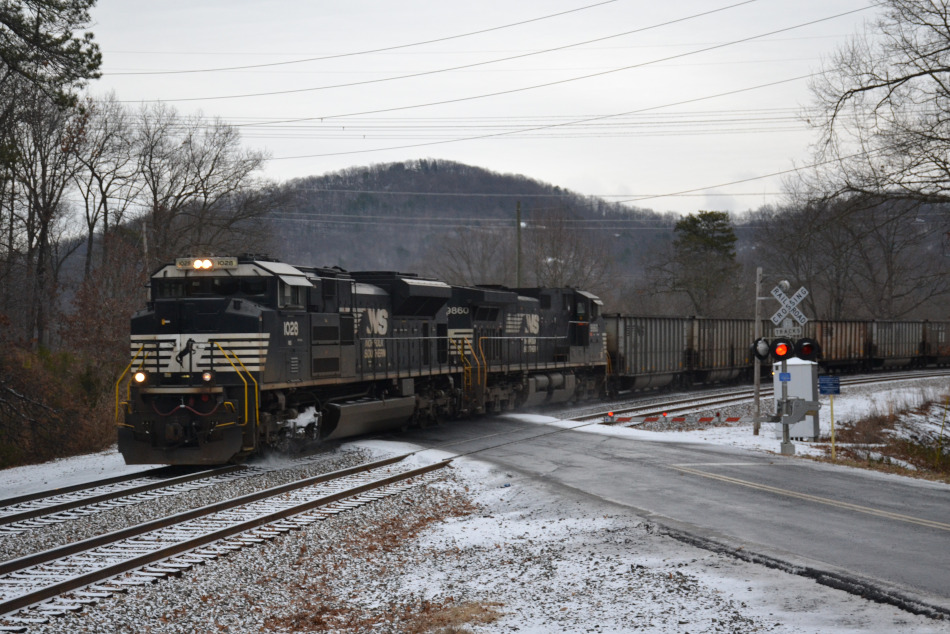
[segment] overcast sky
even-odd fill
[[[661,211],[744,210],[779,201],[782,185],[780,176],[728,184],[808,164],[813,133],[799,119],[810,100],[806,77],[875,14],[868,0],[613,0],[430,1],[408,0],[267,0],[101,0],[93,10],[93,31],[104,55],[103,77],[90,87],[94,95],[112,91],[125,103],[161,100],[185,112],[220,118],[240,127],[246,144],[270,153],[266,175],[276,180],[321,174],[353,166],[428,157],[457,161],[505,173],[516,173],[586,194],[630,202]]]

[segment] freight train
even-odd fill
[[[465,416],[597,398],[613,392],[739,381],[752,378],[754,320],[648,317],[604,313],[602,301],[588,292],[566,288],[457,287],[434,279],[393,272],[347,272],[337,268],[294,266],[263,256],[250,256],[182,258],[159,268],[150,278],[150,301],[131,320],[131,361],[115,385],[119,449],[128,464],[215,464],[239,461],[268,448],[314,443]],[[824,372],[950,365],[950,322],[810,321],[803,335],[819,342]]]
[[[605,391],[607,360],[602,301],[587,292],[572,289],[465,287],[413,275],[390,272],[346,272],[340,269],[294,266],[262,256],[181,258],[158,269],[150,278],[150,302],[131,321],[131,362],[115,386],[119,449],[128,464],[214,464],[239,461],[265,448],[329,440],[456,417],[598,397]],[[301,423],[301,411],[313,409],[312,421]]]
[[[609,314],[605,318],[609,357],[612,363],[611,381],[618,389],[676,388],[687,389],[696,384],[746,381],[753,378],[754,358],[751,346],[755,339],[755,322],[751,319],[730,319],[649,317]],[[818,364],[822,373],[867,372],[880,369],[943,367],[950,365],[950,322],[918,321],[841,321],[811,320],[804,325],[801,338],[817,341],[819,350]],[[763,321],[759,332],[770,333],[772,326],[771,321]],[[764,363],[764,372],[771,372],[770,364]]]

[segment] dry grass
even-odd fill
[[[369,608],[361,604],[359,591],[342,589],[335,581],[361,575],[365,578],[368,568],[375,579],[399,574],[403,559],[400,548],[432,524],[451,517],[468,515],[476,510],[467,500],[442,492],[441,500],[424,508],[415,508],[410,513],[394,515],[371,525],[355,527],[342,542],[330,545],[301,546],[294,567],[300,570],[296,582],[288,584],[288,609],[273,610],[274,615],[265,621],[265,629],[273,631],[311,632],[370,632],[381,624],[398,623],[398,632],[408,634],[472,634],[468,626],[490,624],[502,616],[501,603],[460,601],[450,596],[440,601],[394,596],[385,606]],[[260,579],[261,583],[276,583],[273,573],[265,573]],[[361,560],[359,572],[348,570],[354,560]]]
[[[874,411],[865,418],[842,425],[836,430],[836,463],[919,478],[950,483],[950,439],[946,435],[898,434],[899,429],[905,419],[911,415],[925,416],[943,412],[946,397],[935,398],[933,394],[921,393],[918,398],[899,403],[888,402],[886,413]],[[820,460],[831,461],[831,451],[830,438],[824,438],[828,443],[824,445],[825,454]]]

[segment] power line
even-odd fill
[[[241,70],[297,64],[387,52],[469,37],[549,19],[587,10],[616,2],[618,0],[607,0],[605,1],[561,12],[508,24],[451,36],[375,49],[278,62],[240,66],[169,71],[115,72],[106,74],[111,76],[118,75],[150,75],[203,73]],[[748,0],[752,2],[757,0]]]
[[[466,137],[440,141],[368,149],[316,154],[279,157],[272,157],[272,160],[290,160],[308,158],[316,158],[354,154],[371,153],[393,150],[415,148],[467,141],[502,137],[534,131],[564,127],[601,120],[651,111],[664,108],[688,104],[720,97],[733,95],[759,89],[807,79],[815,75],[809,74],[791,78],[705,96],[620,113],[594,116],[585,119],[545,125],[541,125],[512,131]],[[290,122],[313,120],[311,119],[300,119]]]
[[[299,118],[272,122],[275,123],[291,123],[347,117],[405,110],[436,105],[441,105],[514,93],[576,81],[642,66],[660,61],[703,52],[767,36],[776,33],[783,32],[826,21],[869,9],[865,8],[854,10],[735,41],[717,46],[650,62],[646,62],[609,71],[542,84],[475,96],[409,106],[395,107],[333,116]],[[313,158],[384,151],[398,149],[404,149],[502,136],[520,133],[517,131],[435,142],[379,148],[287,157],[275,157],[274,160],[285,160],[305,158]],[[681,105],[715,97],[728,95],[764,87],[777,85],[814,76],[810,74],[790,79],[773,82],[749,88],[726,92],[706,97],[686,100],[667,105],[641,109],[582,120],[573,123],[585,123],[591,121],[642,112],[673,105]],[[531,130],[557,127],[557,125],[535,127]],[[568,123],[559,125],[572,125]]]
[[[106,51],[107,55],[117,54],[154,56],[158,55],[173,56],[247,56],[247,51],[224,51],[220,50],[206,51],[177,49],[172,51],[166,50],[131,50],[111,49]],[[670,48],[690,46],[705,46],[717,42],[703,41],[701,42],[673,42],[642,44],[631,44],[620,46],[594,47],[589,50],[623,50],[643,48]],[[405,55],[447,55],[456,54],[461,55],[491,53],[500,53],[525,52],[526,49],[472,49],[466,50],[450,49],[424,52],[404,52]],[[814,35],[770,39],[768,43],[796,42],[806,40],[838,40],[850,36],[850,33]],[[300,53],[277,52],[272,51],[255,51],[254,55],[286,56]],[[119,72],[108,72],[103,75],[113,75]],[[365,51],[357,54],[372,53],[376,51]],[[797,61],[795,60],[771,60],[775,61]],[[230,69],[221,69],[208,69],[209,71]],[[180,70],[168,72],[186,72]],[[149,71],[140,71],[144,74]],[[300,62],[311,61],[307,59]]]
[[[702,191],[708,189],[712,189],[750,182],[767,178],[785,175],[805,170],[840,162],[846,160],[863,156],[867,157],[873,154],[882,153],[884,149],[863,151],[842,157],[838,157],[804,166],[789,169],[758,176],[746,178],[704,187],[694,188],[666,194],[640,197],[617,201],[618,203],[639,202],[645,200],[685,195]]]
[[[199,97],[177,98],[151,101],[178,102],[235,99],[303,93],[381,83],[451,72],[559,51],[638,33],[694,19],[754,2],[758,0],[745,0],[735,4],[644,27],[608,36],[547,49],[501,58],[457,66],[402,75],[333,85],[253,93],[208,97]],[[648,62],[628,67],[604,71],[578,78],[556,82],[573,81],[633,68],[656,62]],[[695,53],[687,53],[666,58],[660,62]],[[720,46],[714,46],[697,52],[712,50]]]
[[[391,196],[395,195],[406,196],[463,198],[520,198],[524,199],[539,198],[603,198],[637,196],[637,194],[581,194],[574,192],[531,194],[527,193],[445,192],[417,191],[403,191],[309,187],[294,187],[295,191],[314,193],[368,194],[372,195]],[[780,192],[745,192],[732,194],[726,193],[708,194],[718,196],[747,196],[780,195]],[[697,194],[682,194],[682,196],[701,196],[706,194]],[[320,216],[326,215],[330,216],[339,214],[310,214]]]

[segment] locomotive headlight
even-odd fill
[[[210,270],[213,266],[213,262],[209,259],[195,259],[192,265],[195,270]]]
[[[213,380],[214,376],[212,372],[210,371],[206,371],[202,373],[202,379],[205,383],[209,383]]]
[[[147,378],[147,374],[142,371],[137,371],[133,376],[134,382],[141,384],[145,382]]]

